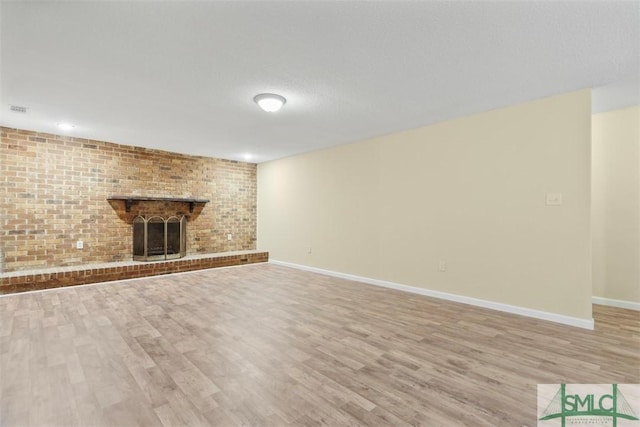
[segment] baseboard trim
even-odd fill
[[[590,330],[594,330],[594,323],[593,319],[588,320],[569,316],[501,303],[437,291],[381,280],[323,269],[292,263],[270,259],[269,263],[330,276],[364,283],[427,296],[471,305],[524,316],[558,323]]]
[[[601,305],[633,310],[640,311],[640,303],[630,301],[613,299],[606,298],[593,296],[592,301],[593,304]]]

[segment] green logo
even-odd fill
[[[571,385],[571,391],[567,391],[567,384],[560,384],[559,388],[539,417],[539,421],[559,419],[562,427],[566,427],[567,419],[571,425],[581,424],[590,425],[607,425],[612,423],[613,427],[618,427],[618,420],[638,421],[639,420],[631,405],[620,390],[617,384],[606,385],[593,385],[596,387],[589,387],[589,385]],[[540,384],[537,391],[540,399]],[[538,425],[545,425],[543,422]]]

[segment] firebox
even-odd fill
[[[173,216],[165,218],[158,216],[145,217],[143,216],[136,216],[133,221],[133,259],[141,261],[153,261],[180,258],[186,256],[186,216],[179,217]]]

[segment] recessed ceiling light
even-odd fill
[[[246,153],[242,155],[243,159],[247,161],[251,160],[253,158],[252,154],[248,153]]]
[[[57,126],[62,130],[71,130],[75,128],[75,125],[74,125],[67,123],[58,123]]]
[[[262,93],[254,97],[254,101],[266,112],[276,112],[281,109],[286,102],[286,100],[283,96],[275,94],[267,93]]]

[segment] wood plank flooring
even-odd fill
[[[640,316],[638,312],[594,306],[595,332],[266,264],[247,266],[9,296],[0,298],[0,426],[181,426],[185,425],[320,426],[368,425],[373,426],[536,426],[536,383],[640,383]]]

